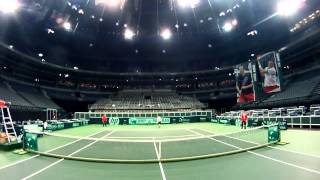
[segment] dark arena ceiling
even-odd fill
[[[302,18],[319,9],[320,5],[319,0],[0,0],[0,40],[9,47],[38,59],[44,63],[51,63],[68,67],[75,67],[80,69],[110,72],[175,72],[203,70],[234,65],[252,58],[259,54],[274,50],[278,50],[299,35],[292,28]],[[291,16],[282,16],[293,12],[297,6],[299,12]],[[279,1],[288,3],[279,7]]]

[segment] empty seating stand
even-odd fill
[[[266,102],[278,101],[283,100],[298,98],[311,96],[313,93],[317,93],[318,92],[313,90],[318,86],[318,85],[320,81],[320,77],[316,77],[311,79],[295,82],[289,85],[288,88],[283,91],[279,93],[275,94],[265,101]]]
[[[165,110],[172,109],[200,109],[206,107],[198,99],[191,97],[178,95],[174,92],[170,91],[171,92],[142,92],[134,91],[132,92],[121,92],[117,95],[108,99],[102,99],[93,104],[90,108],[92,110],[144,110],[151,109],[149,110],[156,109],[161,110],[161,109]]]
[[[28,102],[23,98],[11,89],[8,88],[5,84],[1,82],[0,85],[0,99],[2,99],[8,102],[10,102],[13,104],[11,105],[20,106],[30,107],[34,106],[32,104]]]
[[[318,82],[318,83],[314,89],[313,92],[314,95],[320,95],[320,82]]]
[[[36,89],[32,87],[30,87],[24,91],[19,91],[20,94],[35,106],[38,107],[48,108],[59,109],[59,106],[56,104],[50,99],[44,96],[44,95],[41,91]]]

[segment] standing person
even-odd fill
[[[252,81],[251,74],[248,72],[246,72],[243,66],[240,66],[239,69],[239,74],[237,78],[236,84],[236,88],[238,96],[238,103],[242,103],[251,102],[255,100],[255,94],[254,94]]]
[[[103,126],[104,128],[107,124],[108,118],[105,114],[101,116],[103,117],[102,118],[101,117]]]
[[[57,118],[56,113],[53,113],[52,120],[57,120]]]
[[[43,121],[43,131],[47,130],[48,124],[48,122],[47,121]]]
[[[157,116],[157,120],[156,118],[157,121],[158,127],[159,129],[161,124],[162,118],[160,116]]]
[[[265,93],[269,93],[276,92],[280,90],[279,88],[280,88],[278,80],[277,73],[274,63],[274,62],[272,59],[268,61],[268,66],[264,68],[261,65],[259,57],[258,59],[258,64],[261,76],[264,77],[264,81],[263,88]]]
[[[247,124],[248,120],[248,113],[245,111],[243,111],[241,115],[241,119],[240,117],[241,121],[241,129],[246,129]]]

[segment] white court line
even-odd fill
[[[184,129],[198,136],[201,136],[202,137],[206,135],[202,134],[190,129]]]
[[[13,166],[21,163],[32,159],[37,157],[41,155],[36,155],[31,157],[15,162],[11,164],[0,167],[0,170]]]
[[[320,158],[320,156],[312,154],[300,152],[297,151],[284,149],[276,147],[268,146],[268,147],[282,151],[290,152],[293,153],[303,155],[312,157],[316,158]]]
[[[305,153],[292,150],[289,150],[276,147],[270,146],[266,146],[273,149],[277,149],[277,150],[289,152],[302,155],[308,156],[316,158],[320,158],[320,156],[312,154]],[[251,141],[240,139],[234,137],[228,136],[226,136],[226,137],[234,139],[245,142],[255,144],[255,145],[259,145],[260,144]],[[210,131],[205,129],[200,128],[196,128],[203,131],[208,132],[210,133]],[[211,132],[212,134],[214,133]]]
[[[113,136],[108,139],[147,139],[162,138],[183,138],[194,137],[193,133],[192,135],[188,134],[190,135],[173,136],[152,136],[154,137],[150,136],[138,136],[134,137],[136,136],[127,137],[123,136],[124,137],[118,136]]]
[[[301,166],[291,163],[290,163],[283,161],[267,156],[266,156],[262,154],[250,151],[247,151],[247,152],[257,156],[260,157],[267,159],[283,164],[293,167],[300,169],[320,175],[320,171],[319,171],[312,169],[311,169]],[[233,147],[237,149],[242,150],[243,148],[238,147],[234,145],[221,141],[214,138],[208,137],[208,138],[221,143],[231,147]]]
[[[136,132],[139,131],[137,132],[146,131],[156,131],[154,130],[161,131],[171,131],[184,130],[184,128],[175,128],[165,129],[161,128],[163,129],[160,128],[160,129],[156,126],[154,126],[148,129],[144,128],[145,129],[117,129],[118,132],[128,132],[132,131]],[[163,123],[162,125],[164,125]]]
[[[65,160],[64,158],[62,159],[61,159],[43,168],[28,176],[21,179],[21,180],[25,180],[29,179],[34,176],[39,174],[52,167],[56,165]],[[116,131],[114,130],[112,131],[106,135],[87,145],[80,149],[79,149],[76,151],[66,156],[69,157],[81,151],[98,142],[99,139],[102,139],[110,135]],[[104,131],[106,131],[105,129]]]
[[[161,175],[163,180],[166,180],[166,177],[164,171],[163,166],[160,160],[160,156],[161,156],[159,153],[157,148],[155,138],[154,140],[154,145],[157,158],[159,162],[160,172],[161,170]]]
[[[6,165],[2,167],[0,167],[0,170],[16,165],[24,162],[35,158],[40,156],[41,155],[37,155],[30,157],[26,159],[15,162],[8,165]],[[61,146],[59,146],[53,149],[46,151],[46,153],[62,148],[66,146],[68,146],[82,140],[81,137],[80,139],[73,141],[69,143],[65,144]],[[88,137],[96,135],[106,130],[103,130],[85,137],[83,138],[88,138]]]
[[[262,154],[257,153],[250,151],[248,151],[248,152],[257,156],[272,160],[273,161],[283,164],[293,167],[304,170],[310,172],[320,175],[320,171],[319,171],[312,169],[311,169],[304,167],[296,165],[297,164],[290,163],[283,161],[273,158],[272,158],[268,156],[266,156]]]

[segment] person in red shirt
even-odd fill
[[[103,117],[101,118],[102,120],[103,127],[107,125],[108,118],[105,114],[101,116]]]
[[[245,111],[243,111],[240,118],[241,120],[241,129],[246,129],[247,124],[248,120],[248,113]]]
[[[6,101],[5,100],[1,100],[0,98],[0,107],[2,108],[6,106]]]

